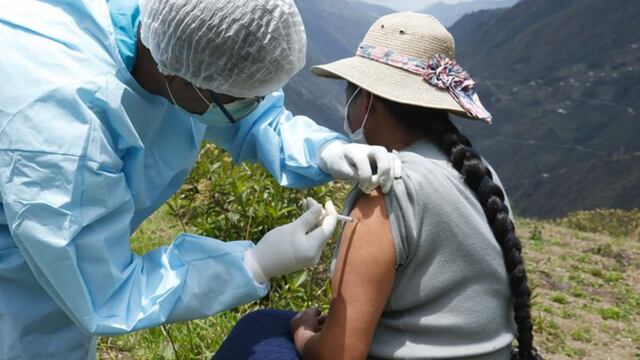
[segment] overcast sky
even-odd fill
[[[403,11],[410,10],[419,10],[423,9],[429,5],[433,3],[440,2],[453,3],[462,2],[479,1],[477,0],[361,0],[363,1],[375,4],[383,5],[394,9]]]

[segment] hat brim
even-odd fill
[[[311,70],[313,74],[322,77],[346,80],[378,96],[398,103],[445,110],[469,119],[479,120],[466,113],[447,91],[436,87],[425,81],[423,77],[405,70],[356,56],[344,59],[325,65],[313,66]]]

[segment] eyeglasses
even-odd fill
[[[214,104],[219,107],[222,112],[225,116],[230,122],[235,124],[237,122],[231,114],[226,108],[222,102],[219,97],[215,92],[211,90],[206,90],[213,101]]]
[[[210,97],[215,105],[219,108],[225,117],[232,123],[237,123],[237,120],[233,116],[226,108],[217,93],[211,90],[206,89],[207,92]],[[209,107],[212,105],[195,85],[192,84],[193,87],[202,99]],[[256,103],[260,103],[265,97],[257,97],[253,99]]]

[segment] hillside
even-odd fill
[[[502,8],[507,8],[512,6],[519,0],[480,0],[477,1],[452,4],[441,2],[436,3],[429,6],[420,11],[434,16],[444,25],[448,27],[454,24],[459,19],[466,14],[482,10]]]
[[[308,49],[307,66],[285,87],[287,106],[292,112],[309,116],[321,124],[342,131],[342,115],[344,104],[344,85],[340,82],[319,78],[310,74],[310,66],[326,63],[345,57],[353,55],[357,46],[371,25],[378,16],[355,3],[343,0],[295,0],[304,20],[308,37]]]
[[[512,6],[520,0],[475,0],[475,1],[455,3],[439,2],[434,3],[421,9],[413,9],[413,11],[429,14],[434,16],[444,25],[448,27],[452,25],[463,16],[470,13],[482,10],[490,9],[507,8]],[[388,2],[384,5],[372,3],[361,0],[348,0],[367,12],[373,14],[376,18],[398,11],[391,8]]]
[[[523,216],[546,218],[561,216],[575,210],[602,207],[630,209],[640,206],[640,140],[640,109],[636,100],[640,95],[640,42],[639,1],[607,0],[523,0],[511,8],[480,11],[464,16],[451,29],[458,45],[458,59],[477,80],[480,96],[496,118],[492,127],[466,121],[458,122],[471,136],[482,153],[499,171],[513,200],[516,211]],[[355,2],[339,0],[297,0],[307,27],[309,38],[309,57],[307,66],[286,88],[288,105],[293,112],[308,115],[325,125],[341,131],[344,102],[344,85],[340,82],[317,78],[309,74],[308,67],[352,55],[361,38],[379,15]]]
[[[458,45],[458,60],[475,76],[482,99],[495,115],[495,125],[491,127],[472,125],[465,126],[481,151],[498,168],[520,214],[541,217],[557,217],[574,210],[607,207],[630,209],[640,207],[640,110],[637,99],[640,94],[640,25],[640,2],[623,0],[608,1],[600,0],[525,0],[508,10],[484,11],[465,16],[451,28]]]
[[[360,8],[372,14],[377,18],[392,13],[397,11],[389,7],[382,5],[375,4],[359,0],[348,0]]]
[[[438,0],[361,0],[369,3],[379,5],[391,8],[397,11],[417,11],[426,7],[434,3],[438,2]]]

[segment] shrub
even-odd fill
[[[260,166],[252,164],[234,165],[227,153],[212,145],[205,145],[194,168],[185,184],[175,199],[169,203],[173,214],[183,223],[195,228],[199,234],[225,240],[250,240],[257,242],[271,229],[289,222],[301,215],[299,204],[305,197],[311,197],[322,203],[332,199],[339,211],[349,190],[349,186],[333,183],[305,190],[296,190],[283,188]],[[328,278],[326,268],[331,252],[331,246],[328,246],[320,266],[312,277],[312,272],[305,272],[303,276],[299,274],[272,280],[271,290],[268,296],[259,303],[261,306],[291,308],[296,304],[307,303],[309,299],[317,299],[318,294],[325,292],[329,293],[325,288]],[[297,293],[292,289],[299,289],[302,284],[308,285],[303,293]]]
[[[601,233],[616,237],[629,237],[637,239],[640,234],[640,210],[636,210],[628,211],[612,209],[600,209],[596,210],[575,212],[568,215],[564,218],[556,221],[558,224],[580,231]]]
[[[196,228],[203,235],[224,239],[244,239],[257,241],[267,232],[275,227],[291,221],[300,214],[299,203],[303,198],[312,197],[319,201],[332,200],[340,207],[348,189],[345,185],[331,186],[331,184],[302,191],[283,188],[261,167],[251,164],[234,165],[225,152],[212,145],[205,145],[194,168],[185,184],[174,201],[169,203],[174,214],[184,223]]]
[[[257,242],[267,232],[273,228],[291,221],[301,214],[298,203],[306,197],[312,197],[319,201],[331,200],[340,208],[349,188],[342,184],[330,184],[302,191],[287,189],[280,187],[267,172],[257,165],[246,164],[234,165],[225,152],[211,145],[205,145],[193,170],[179,193],[167,203],[167,207],[145,223],[132,239],[134,250],[143,253],[163,244],[158,239],[170,239],[175,232],[186,231],[225,240],[250,240]],[[209,359],[219,346],[238,319],[247,313],[260,308],[276,308],[295,311],[310,307],[328,308],[330,293],[328,274],[328,265],[332,250],[331,243],[325,251],[319,265],[311,269],[272,280],[269,294],[263,299],[206,319],[164,326],[113,338],[101,338],[99,344],[101,358],[140,359]],[[172,229],[167,223],[178,219],[180,229]]]

